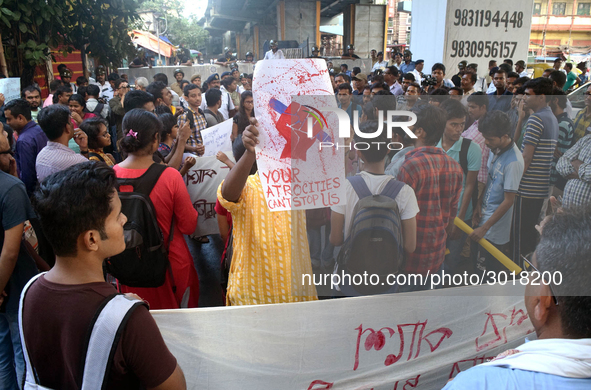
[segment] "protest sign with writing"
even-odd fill
[[[328,106],[337,107],[325,60],[311,59],[285,60],[259,61],[255,69],[253,83],[255,111],[261,133],[259,137],[260,143],[257,147],[257,163],[268,207],[271,211],[286,210],[311,209],[334,206],[344,201],[344,158],[343,149],[331,148],[320,149],[320,142],[338,139],[338,119],[335,113],[320,113],[319,109]],[[312,126],[312,137],[308,136],[309,122]]]
[[[21,91],[20,86],[20,78],[5,78],[0,80],[0,93],[4,94],[5,100],[5,104],[13,100],[17,99],[21,97],[20,92]]]
[[[233,119],[229,119],[219,124],[201,131],[201,134],[205,150],[203,157],[215,156],[218,151],[225,151],[232,150],[232,143],[230,138],[232,131]]]
[[[379,390],[406,389],[439,390],[455,375],[522,343],[525,336],[533,332],[524,304],[524,286],[480,286],[438,290],[436,296],[430,291],[310,302],[219,308],[156,311],[152,312],[166,343],[182,368],[189,388],[205,390],[230,389],[253,390],[266,389],[315,390],[370,389]]]
[[[214,234],[219,234],[219,230],[215,210],[214,211],[217,197],[217,189],[226,176],[229,171],[228,166],[218,160],[214,156],[196,158],[196,163],[184,177],[190,197],[194,207],[198,213],[198,222],[197,227],[192,237],[199,237]],[[229,157],[231,161],[234,161],[232,151],[226,151],[225,154]],[[185,159],[188,155],[195,157],[191,154],[185,154]]]

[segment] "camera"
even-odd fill
[[[425,75],[424,79],[421,82],[421,86],[424,88],[429,86],[433,86],[437,84],[437,81],[435,77],[431,75]]]

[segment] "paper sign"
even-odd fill
[[[233,119],[229,119],[215,126],[201,131],[201,134],[205,150],[203,157],[214,156],[219,152],[217,151],[232,150],[232,144],[230,136],[231,136],[233,123]]]
[[[21,97],[20,78],[5,78],[0,80],[0,93],[4,94],[5,100],[5,104],[13,100],[17,99]]]
[[[257,149],[257,164],[267,204],[271,211],[311,209],[333,206],[345,202],[344,181],[345,177],[343,149],[331,148],[320,149],[320,141],[335,141],[338,137],[338,119],[335,113],[324,113],[320,116],[319,109],[328,105],[337,107],[325,60],[312,59],[286,60],[259,61],[255,69],[253,81],[254,100],[256,116],[261,132]],[[313,128],[313,137],[308,137],[307,128],[310,122]]]
[[[523,302],[524,286],[516,285],[463,287],[425,292],[283,304],[158,311],[151,311],[167,345],[182,368],[189,388],[204,390],[232,389],[251,390],[267,389],[296,390],[370,390],[441,390],[457,374],[523,343],[524,337],[534,331]]]
[[[219,234],[219,230],[215,210],[215,206],[217,198],[217,189],[230,170],[227,165],[221,162],[215,157],[198,157],[195,164],[184,177],[190,197],[194,207],[198,213],[198,223],[194,234],[190,236],[194,238],[213,234]],[[234,162],[233,154],[230,150],[224,153]],[[188,156],[195,156],[191,154],[185,154],[184,159]]]

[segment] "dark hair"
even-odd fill
[[[163,83],[159,81],[155,81],[155,82],[149,84],[147,88],[146,87],[146,92],[147,92],[153,95],[155,101],[158,99],[163,99],[163,95],[162,91],[167,88],[166,84]]]
[[[250,117],[247,115],[245,107],[244,108],[244,103],[247,98],[253,98],[253,95],[251,91],[244,91],[241,95],[239,113],[236,124],[238,128],[238,134],[241,134],[244,130],[250,123],[250,118],[256,116],[254,113],[254,107]],[[235,160],[238,161],[238,159]]]
[[[552,99],[557,99],[557,104],[562,110],[566,109],[567,103],[567,98],[566,94],[562,89],[558,88],[554,88],[553,93]]]
[[[490,102],[489,99],[488,95],[486,95],[486,93],[480,91],[478,92],[473,93],[467,98],[467,102],[476,104],[479,107],[485,106],[488,107]]]
[[[340,76],[348,83],[350,83],[351,80],[349,75],[348,75],[344,73],[338,73],[335,77],[336,80],[336,77]]]
[[[397,67],[395,66],[389,66],[385,68],[395,77],[397,77],[399,75],[399,71]]]
[[[217,104],[222,98],[222,93],[219,89],[215,88],[213,88],[208,90],[205,94],[205,96],[207,107],[211,107]]]
[[[33,202],[41,223],[42,229],[57,256],[76,256],[78,237],[85,232],[91,230],[98,230],[103,240],[108,238],[105,231],[105,221],[112,211],[110,202],[115,193],[117,181],[114,170],[103,163],[89,161],[77,164],[47,177],[34,194]]]
[[[510,59],[506,59],[505,58],[504,63],[510,64],[509,65],[513,66],[513,61]]]
[[[518,88],[514,91],[514,95],[521,95],[525,94],[525,86],[522,86]]]
[[[511,134],[511,121],[506,113],[498,110],[494,110],[486,113],[479,121],[478,124],[478,129],[484,136],[488,136],[501,138],[502,136]]]
[[[61,73],[62,71],[62,69],[67,69],[67,66],[64,64],[59,64],[57,67],[58,73]]]
[[[110,73],[107,78],[107,81],[114,81],[120,79],[120,76],[116,73]]]
[[[380,111],[396,110],[396,97],[389,91],[377,91],[372,100],[372,105]],[[386,119],[384,116],[384,120]]]
[[[78,87],[77,92],[79,95],[84,97],[85,99],[87,95],[87,87],[83,86],[79,86],[81,87]]]
[[[549,102],[553,91],[553,84],[552,80],[548,78],[544,78],[540,77],[529,81],[523,86],[526,89],[531,89],[535,95],[545,95],[546,99],[546,102]]]
[[[525,76],[523,77],[521,77],[516,80],[515,79],[514,85],[520,84],[523,85],[530,80],[530,78]]]
[[[409,72],[410,73],[407,73],[403,74],[402,78],[406,80],[410,80],[411,82],[415,82],[416,80],[416,79],[414,74]]]
[[[122,78],[118,78],[120,79],[115,80],[114,85],[115,89],[119,89],[121,84],[124,83],[128,83],[128,81]]]
[[[21,114],[27,121],[31,121],[31,109],[29,104],[26,100],[22,99],[15,99],[5,104],[4,111],[9,110],[12,116],[16,118]]]
[[[72,91],[71,87],[68,85],[60,85],[54,94],[53,98],[53,102],[54,104],[58,103],[59,99],[59,96],[63,95],[65,93],[71,93]]]
[[[448,99],[440,105],[440,108],[444,109],[446,113],[447,120],[458,118],[463,118],[467,117],[467,112],[465,107],[460,101],[453,99]]]
[[[346,69],[348,69],[348,65],[345,63],[344,63],[340,65],[341,69],[343,67]]]
[[[172,110],[168,106],[164,105],[157,105],[154,110],[154,114],[156,114],[158,116],[165,114],[172,114]]]
[[[513,71],[512,71],[507,74],[507,78],[514,78],[518,79],[519,78],[519,74]]]
[[[122,125],[124,136],[120,143],[122,150],[128,154],[136,153],[145,149],[153,143],[155,139],[158,139],[163,127],[162,123],[156,115],[143,109],[133,109],[127,112],[123,119]],[[130,134],[129,131],[133,131],[135,135]]]
[[[417,116],[417,122],[414,124],[416,129],[422,128],[427,135],[425,142],[429,145],[434,146],[441,139],[447,122],[446,113],[443,109],[430,104],[426,104],[424,105],[415,105],[412,110]]]
[[[158,117],[162,123],[162,129],[160,137],[161,141],[164,141],[167,137],[171,135],[173,127],[177,125],[177,121],[175,117],[175,116],[170,113],[166,113],[162,114],[159,114]]]
[[[459,87],[453,87],[449,89],[450,93],[453,89],[453,91],[456,91],[460,94],[458,95],[463,95],[463,89]]]
[[[88,140],[88,147],[91,149],[102,149],[99,145],[100,125],[104,125],[108,129],[108,122],[100,116],[95,117],[84,120],[80,125],[80,129],[87,134]]]
[[[412,86],[418,89],[419,90],[419,94],[422,94],[423,92],[423,91],[421,87],[418,83],[414,82],[411,82],[408,86],[408,87]]]
[[[70,112],[68,108],[62,105],[51,105],[42,109],[41,109],[37,117],[37,121],[49,140],[52,141],[60,137],[63,133],[65,128],[70,121]]]
[[[477,74],[475,73],[467,72],[469,73],[465,73],[462,77],[463,79],[463,76],[469,75],[471,80],[474,84],[477,82]]]
[[[493,76],[493,78],[495,74],[504,74],[505,76],[506,77],[508,73],[509,72],[505,71],[507,70],[500,67],[499,67],[494,71]]]
[[[512,66],[506,63],[503,63],[499,65],[499,70],[504,70],[506,74],[510,73],[512,70]],[[498,70],[497,72],[494,73],[498,73]]]
[[[223,87],[225,88],[229,87],[236,79],[234,77],[230,76],[228,76],[221,81],[221,85],[225,86]]]
[[[497,61],[495,60],[490,60],[488,64],[489,68],[495,64],[496,64]]]
[[[371,142],[355,133],[354,138],[356,144],[363,143],[368,146],[367,149],[363,148],[356,149],[361,152],[364,162],[373,163],[383,161],[389,149],[385,146],[390,142],[387,138],[386,131],[382,131],[378,136],[371,139]],[[360,124],[359,129],[361,133],[375,133],[379,127],[378,121],[368,121]],[[382,123],[382,130],[384,126]]]
[[[74,94],[69,98],[69,102],[71,101],[75,101],[79,103],[81,105],[82,109],[85,109],[86,107],[86,102],[84,98],[80,95],[78,94]]]
[[[189,85],[185,86],[183,90],[184,94],[184,95],[188,97],[188,96],[192,90],[197,89],[201,92],[202,90],[200,87],[195,84],[190,83]]]
[[[553,73],[551,72],[555,71],[555,69],[551,67],[544,69],[543,73]]]
[[[376,120],[375,114],[374,110],[375,108],[372,102],[373,101],[370,101],[363,105],[362,110],[363,114],[366,115],[367,120]]]
[[[132,90],[127,92],[125,96],[125,103],[124,108],[126,113],[134,109],[141,108],[143,109],[146,104],[150,102],[154,103],[154,96],[148,92],[137,90]]]
[[[356,75],[357,74],[361,73],[361,68],[359,67],[353,67],[352,73]]]
[[[100,90],[98,86],[94,84],[90,84],[86,89],[86,93],[88,96],[97,97],[100,95]],[[124,103],[127,104],[127,102]]]
[[[566,82],[567,77],[564,73],[558,70],[553,70],[549,75],[549,79],[556,83],[557,88],[563,88]]]
[[[162,73],[158,73],[153,76],[154,83],[155,82],[161,82],[165,84],[165,86],[168,86],[168,78],[166,74]]]
[[[348,83],[342,83],[338,85],[337,90],[338,91],[345,90],[349,91],[349,94],[352,94],[352,90],[353,92],[351,85]]]
[[[560,58],[556,58],[553,63],[555,64],[559,61],[563,62],[562,61],[562,58],[558,57]]]
[[[443,88],[439,88],[432,90],[434,91],[429,92],[429,95],[438,96],[449,96],[449,89],[442,87]]]
[[[83,76],[79,76],[78,78],[77,76],[76,83],[79,87],[81,84],[88,83],[88,79],[87,78]]]
[[[444,75],[445,75],[446,71],[445,65],[444,65],[441,63],[435,63],[432,67],[432,72],[434,72],[436,70],[442,70]]]
[[[537,262],[541,274],[547,271],[552,275],[560,273],[563,283],[551,285],[559,304],[556,308],[560,317],[564,338],[591,338],[591,297],[589,293],[589,283],[586,279],[591,272],[591,263],[589,259],[591,255],[591,209],[587,207],[577,207],[572,209],[567,208],[560,212],[553,214],[544,226],[539,243],[536,248]]]
[[[24,100],[26,97],[25,92],[27,92],[31,93],[35,91],[37,91],[41,97],[41,92],[39,88],[35,86],[31,85],[23,89],[21,93],[21,96]]]
[[[182,79],[179,85],[181,89],[182,91],[186,85],[190,84],[191,83],[187,80]]]
[[[370,88],[371,92],[372,91],[376,88],[381,88],[386,91],[389,91],[389,88],[387,84],[383,82],[379,83],[377,82],[373,84],[372,84]]]
[[[50,92],[54,92],[63,84],[61,80],[54,79],[54,80],[50,82],[49,87]]]

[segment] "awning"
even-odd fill
[[[319,26],[321,27],[319,29],[321,33],[344,36],[343,30],[343,26],[341,25],[327,25],[323,26]]]
[[[158,46],[160,46],[160,54],[165,57],[172,57],[174,51],[174,47],[167,43],[162,40],[159,41],[157,37],[151,33],[137,30],[133,30],[133,37],[132,39],[133,43],[152,51],[158,54]]]

